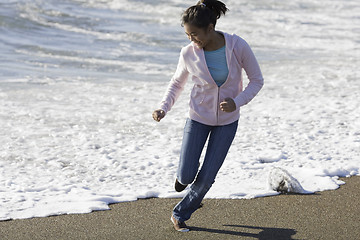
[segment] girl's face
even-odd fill
[[[208,43],[209,43],[211,34],[210,33],[213,28],[211,23],[206,29],[196,27],[196,26],[189,24],[184,24],[184,28],[185,32],[188,37],[190,41],[194,42],[199,48],[205,48]]]

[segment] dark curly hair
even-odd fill
[[[213,24],[215,28],[217,20],[229,10],[226,6],[225,4],[220,1],[214,0],[201,0],[195,5],[190,7],[182,14],[181,25],[183,26],[186,24],[190,24],[195,26],[199,28],[205,28],[209,26],[209,24]]]

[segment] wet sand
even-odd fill
[[[187,233],[179,233],[174,230],[170,221],[171,209],[180,199],[145,199],[132,202],[128,202],[110,205],[111,211],[98,211],[87,214],[77,214],[19,220],[4,221],[0,222],[0,239],[97,239],[199,239],[203,240],[218,239],[315,239],[360,239],[360,176],[349,178],[341,178],[347,183],[336,190],[320,192],[310,195],[282,195],[245,200],[205,199],[203,207],[193,214],[192,218],[186,223],[191,227],[191,231]]]

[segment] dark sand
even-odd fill
[[[148,199],[111,205],[111,211],[99,211],[88,214],[68,215],[20,220],[4,221],[0,222],[0,239],[48,239],[164,239],[199,239],[203,240],[218,239],[273,239],[277,240],[284,239],[333,239],[356,240],[360,239],[360,176],[342,179],[347,183],[336,190],[320,192],[312,195],[283,195],[245,200],[219,200],[205,199],[203,207],[197,211],[187,223],[193,229],[187,233],[181,233],[174,231],[170,221],[171,209],[180,199]]]

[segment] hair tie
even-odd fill
[[[205,3],[201,3],[200,5],[206,7],[206,4]]]

